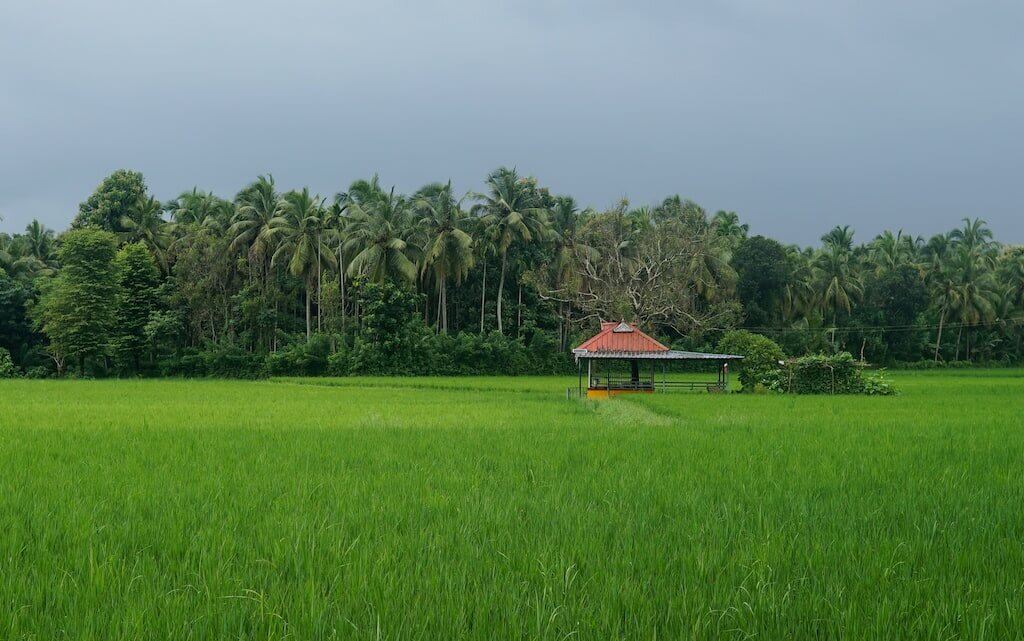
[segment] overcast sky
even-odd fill
[[[588,206],[607,207],[623,196],[640,205],[677,193],[713,210],[736,210],[756,233],[809,244],[835,224],[851,224],[862,241],[888,227],[925,235],[951,228],[964,216],[984,217],[1004,242],[1024,242],[1024,3],[946,0],[653,2],[432,0],[417,2],[302,0],[263,2],[258,0],[90,1],[4,0],[0,5],[0,216],[0,231],[20,231],[32,217],[61,230],[105,174],[122,167],[141,170],[154,196],[166,200],[195,185],[228,197],[261,173],[272,172],[281,188],[306,186],[327,196],[375,172],[402,191],[450,177],[458,190],[479,189],[487,171],[508,164]]]

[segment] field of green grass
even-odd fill
[[[195,381],[0,381],[0,639],[667,639],[998,639],[1024,636],[1024,370],[894,373],[898,397],[794,397],[675,393],[592,402],[564,398],[576,378],[372,379],[286,379],[255,382]]]

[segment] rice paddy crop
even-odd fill
[[[576,378],[285,379],[257,382],[197,381],[0,381],[0,639],[982,639],[1021,638],[1024,617],[1024,371],[895,372],[902,395],[888,398],[663,394],[594,403],[564,398]]]

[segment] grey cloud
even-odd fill
[[[753,0],[708,3],[580,1],[499,3],[432,0],[418,3],[184,1],[180,2],[38,2],[15,0],[0,10],[0,210],[2,231],[18,231],[34,216],[55,228],[66,227],[79,203],[107,173],[122,166],[142,170],[157,198],[167,199],[195,185],[229,196],[260,173],[273,172],[282,186],[304,185],[327,195],[372,172],[408,191],[426,182],[451,178],[460,189],[478,189],[485,173],[501,164],[513,165],[587,204],[603,207],[626,195],[639,204],[679,192],[710,208],[737,210],[756,232],[809,244],[834,224],[851,224],[863,240],[890,226],[925,235],[952,227],[963,215],[986,217],[1002,241],[1024,242],[1021,172],[1024,103],[1024,45],[1019,37],[1024,9],[1011,2],[764,2]]]

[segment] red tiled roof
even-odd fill
[[[602,352],[606,351],[619,352],[655,352],[668,351],[668,348],[638,329],[635,324],[629,323],[602,322],[602,328],[600,332],[577,347],[574,351],[583,350],[590,352]]]

